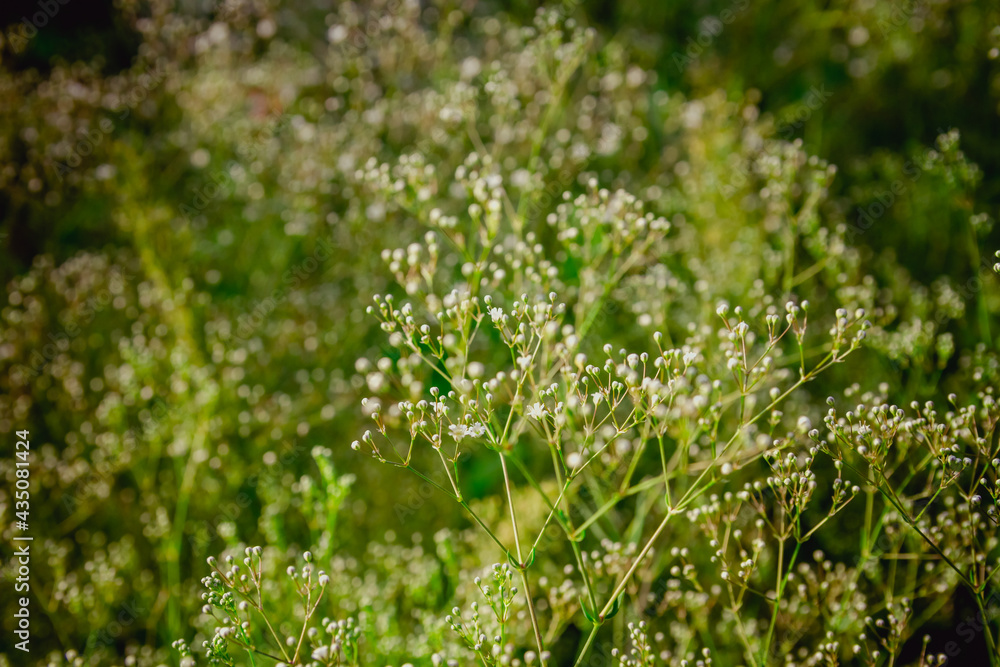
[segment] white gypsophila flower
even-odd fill
[[[582,465],[583,461],[583,457],[577,452],[573,452],[568,454],[566,458],[566,462],[569,468],[574,470],[578,468]]]
[[[489,314],[493,322],[496,323],[501,322],[504,316],[504,312],[502,308],[498,307],[489,307]]]
[[[532,418],[538,420],[542,420],[547,413],[547,408],[541,403],[537,402],[527,407],[527,415]]]
[[[329,646],[321,646],[312,652],[311,656],[314,660],[321,661],[325,661],[329,656]]]
[[[475,438],[482,437],[486,432],[486,428],[484,424],[476,422],[470,425],[460,424],[453,424],[448,427],[450,434],[458,443],[466,437]]]

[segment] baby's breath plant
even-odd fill
[[[675,345],[668,344],[683,332],[654,333],[655,350],[633,352],[605,343],[596,363],[589,363],[587,335],[596,322],[607,326],[606,300],[630,272],[652,266],[675,245],[670,223],[624,191],[608,192],[590,178],[582,195],[567,194],[545,221],[523,220],[509,199],[502,168],[479,150],[455,170],[452,191],[467,202],[468,223],[434,208],[426,217],[429,229],[423,240],[383,255],[409,299],[398,306],[394,295],[378,296],[368,312],[378,318],[394,354],[358,366],[373,369],[365,381],[377,394],[362,401],[375,426],[352,445],[383,463],[410,470],[460,504],[518,570],[525,592],[535,648],[542,657],[546,650],[532,596],[529,572],[547,528],[560,529],[569,544],[585,590],[579,609],[594,626],[579,657],[581,661],[601,625],[618,611],[622,594],[672,518],[683,513],[724,475],[761,457],[770,448],[761,443],[748,454],[733,453],[762,422],[770,426],[761,436],[780,451],[792,441],[770,440],[783,419],[780,403],[826,369],[845,360],[859,346],[869,325],[861,308],[851,315],[844,307],[833,313],[827,343],[820,342],[818,359],[809,335],[809,301],[790,300],[781,315],[773,303],[751,309],[763,322],[755,332],[744,309],[723,303],[714,312],[701,310]],[[642,511],[638,534],[658,495],[663,498],[662,519],[623,571],[611,580],[591,571],[579,543],[625,500],[641,494]],[[495,454],[510,517],[510,538],[505,542],[470,506],[462,487],[460,458],[478,455],[479,445]],[[525,538],[519,526],[512,467],[549,510],[538,528]],[[614,491],[575,525],[571,504],[579,489],[613,480]],[[813,488],[807,475],[793,471],[795,488],[780,491],[785,513],[798,518]],[[538,476],[532,441],[549,449],[555,491],[546,493]],[[659,453],[660,473],[633,483],[647,447]],[[794,534],[799,545],[808,538],[793,519],[780,519],[780,544]],[[441,466],[434,472],[416,464],[427,444]],[[385,408],[382,396],[394,384],[406,398]],[[844,492],[837,491],[830,517],[846,503]],[[372,165],[370,182],[394,169]],[[716,330],[695,322],[706,316],[719,323]],[[383,197],[399,198],[386,180]],[[440,288],[457,279],[458,287]],[[790,476],[770,485],[790,483]]]
[[[992,262],[993,148],[986,146],[996,89],[968,104],[963,92],[994,76],[996,8],[972,1],[888,8],[878,3],[785,4],[543,3],[546,7],[447,0],[125,2],[114,9],[137,49],[126,65],[58,57],[45,68],[0,65],[0,217],[6,285],[0,353],[0,434],[32,428],[32,481],[55,498],[32,503],[34,663],[78,667],[182,664],[439,666],[872,665],[998,664],[998,390],[1000,366],[993,333],[1000,304]],[[671,58],[727,10],[733,18],[697,57]],[[841,82],[795,103],[812,78]],[[16,507],[8,484],[0,484],[0,509]],[[0,477],[14,481],[11,458],[0,458]],[[865,125],[852,109],[892,120]],[[918,92],[934,104],[901,105]]]
[[[300,630],[284,635],[289,619],[270,619],[263,590],[268,589],[268,595],[288,593],[288,585],[276,589],[265,581],[263,548],[246,547],[242,567],[232,555],[225,558],[224,569],[213,556],[207,560],[213,571],[201,581],[205,589],[203,612],[217,622],[212,639],[204,641],[205,656],[211,665],[233,665],[239,662],[233,655],[233,651],[245,651],[254,665],[256,655],[283,664],[293,665],[358,666],[360,656],[358,642],[361,632],[353,618],[338,620],[325,617],[317,623],[315,618],[331,578],[327,573],[314,567],[312,554],[306,551],[302,557],[306,563],[299,568],[290,564],[285,572],[299,601]],[[186,664],[194,664],[190,648],[184,640],[177,640],[173,645],[183,657]]]
[[[508,625],[512,617],[513,600],[519,590],[513,584],[512,568],[506,563],[492,565],[492,584],[483,582],[480,577],[476,577],[475,584],[479,589],[493,617],[492,628],[481,623],[479,602],[471,602],[469,621],[465,621],[460,608],[455,607],[445,620],[460,637],[467,647],[473,651],[484,665],[496,665],[510,662],[509,652],[514,647],[506,642]],[[529,655],[524,659],[530,664],[535,661]]]
[[[877,481],[825,444],[811,424],[822,419],[821,401],[809,389],[819,376],[853,360],[871,330],[883,340],[894,317],[875,296],[875,279],[862,273],[845,229],[818,224],[833,169],[805,155],[797,144],[775,141],[753,158],[766,187],[743,181],[760,198],[759,229],[747,232],[762,249],[759,259],[736,252],[716,258],[701,254],[689,217],[733,193],[689,190],[685,199],[671,182],[647,188],[648,202],[629,192],[627,177],[615,188],[601,187],[602,172],[580,164],[556,185],[550,203],[538,204],[537,185],[551,180],[554,165],[565,159],[545,132],[510,141],[502,82],[520,77],[519,63],[529,54],[536,62],[563,63],[553,78],[573,109],[591,106],[570,89],[574,67],[586,67],[590,35],[554,14],[542,14],[523,51],[495,61],[484,78],[456,87],[438,115],[464,134],[465,157],[432,161],[423,150],[370,157],[347,177],[387,217],[420,231],[381,252],[390,286],[367,308],[385,336],[377,354],[354,364],[367,395],[360,405],[372,424],[351,446],[382,464],[410,473],[462,509],[502,559],[495,591],[483,589],[492,618],[482,619],[478,601],[467,619],[458,610],[445,619],[463,645],[484,664],[527,662],[585,664],[601,647],[603,629],[619,635],[623,617],[643,616],[684,618],[687,627],[655,655],[646,640],[645,619],[628,626],[633,648],[625,659],[644,664],[663,656],[708,664],[713,651],[696,645],[722,631],[736,641],[716,649],[727,660],[762,666],[791,651],[806,664],[846,660],[856,645],[876,662],[899,654],[909,639],[913,595],[925,599],[950,581],[927,571],[908,572],[897,594],[896,575],[871,572],[871,558],[909,559],[914,542],[894,525],[918,522],[876,502]],[[861,560],[842,569],[847,585],[833,588],[825,580],[836,567],[820,549],[803,561],[825,530],[837,529],[864,497]],[[662,98],[652,100],[664,114],[706,114],[705,103],[678,108]],[[818,620],[807,612],[810,605],[829,607],[836,620]],[[492,479],[470,484],[471,470],[492,470]],[[869,545],[885,534],[890,548],[876,553]],[[667,544],[702,539],[680,550]],[[531,85],[507,95],[531,95]],[[523,613],[510,615],[521,595]],[[646,76],[629,74],[639,87]]]

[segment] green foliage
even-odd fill
[[[997,106],[997,8],[985,3],[593,3],[544,8],[453,2],[290,3],[273,0],[199,5],[121,2],[115,15],[142,43],[128,69],[51,58],[48,70],[0,68],[0,226],[6,243],[0,355],[0,435],[31,430],[32,655],[35,664],[458,665],[938,665],[947,657],[996,665],[1000,438],[996,338],[1000,299],[993,264],[997,155],[991,137]],[[13,534],[15,458],[0,457],[5,544]],[[0,665],[23,663],[21,652],[5,649]]]

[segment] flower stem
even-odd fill
[[[982,593],[975,595],[975,599],[979,610],[988,647],[988,651],[991,667],[997,667],[1000,656],[998,656],[996,644],[989,623],[989,618],[982,599]]]
[[[543,643],[531,594],[524,560],[521,549],[514,505],[512,497],[510,480],[506,462],[506,458],[502,452],[497,452],[500,458],[506,492],[512,523],[518,568],[521,576],[533,630],[539,653],[539,659],[542,667],[546,664],[542,655],[544,651]]]
[[[611,610],[615,601],[623,591],[631,577],[666,526],[670,519],[674,514],[674,510],[669,510],[666,515],[643,548],[636,557],[632,565],[615,589],[606,605],[601,611],[599,615],[599,619],[604,619]]]
[[[592,644],[600,627],[600,623],[595,623],[585,643],[574,664],[574,667],[580,667]]]

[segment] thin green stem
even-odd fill
[[[580,667],[594,640],[601,625],[596,622],[593,626],[591,631],[574,664],[574,667]]]
[[[556,505],[550,501],[539,484],[523,464],[515,457],[511,457],[511,459],[531,486],[536,490],[550,509],[550,516],[555,518],[557,523],[563,530],[569,542],[574,553],[578,568],[581,573],[592,607],[596,609],[596,596],[577,541],[577,533],[579,529],[574,529],[569,516],[564,519],[557,510]],[[573,480],[568,478],[564,484],[569,485]]]
[[[499,547],[505,554],[509,553],[509,549],[501,542],[493,532],[471,508],[466,501],[460,499],[459,503],[472,517],[476,522]]]
[[[541,540],[552,518],[558,511],[558,506],[570,484],[569,479],[564,483],[560,493],[548,514],[537,536],[532,545],[532,551],[536,548]]]
[[[510,480],[506,462],[506,458],[502,452],[498,452],[500,459],[513,529],[516,554],[518,564],[517,568],[521,575],[523,585],[529,613],[542,667],[546,665],[543,656],[544,650],[543,643],[531,594],[524,560],[519,539],[515,508],[512,496]]]
[[[675,512],[669,509],[666,515],[645,545],[634,560],[633,564],[616,587],[609,600],[598,616],[599,619],[604,619],[611,610],[616,599],[620,596],[634,572],[638,568],[649,551],[657,539],[666,527],[669,521]]]
[[[785,587],[794,567],[802,542],[798,540],[786,568],[783,566],[784,548],[784,537],[779,542],[779,549],[777,569],[776,598],[768,631],[761,649],[761,658],[762,664],[766,664],[766,660],[769,653],[775,630],[781,601]]]
[[[975,595],[975,597],[982,621],[984,633],[987,642],[989,658],[991,667],[996,667],[1000,662],[1000,657],[997,653],[997,648],[989,622],[985,606],[982,599],[982,593]]]

